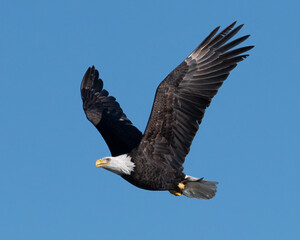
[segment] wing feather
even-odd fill
[[[133,126],[131,122],[123,112],[119,104],[113,96],[109,96],[109,93],[103,87],[103,81],[99,77],[99,73],[93,66],[86,71],[81,84],[81,94],[83,102],[83,107],[87,117],[100,132],[107,144],[111,152],[112,156],[116,156],[130,152],[134,148],[138,146],[142,137],[142,133],[137,128]]]
[[[237,65],[237,63],[245,59],[248,55],[244,53],[250,50],[254,46],[247,46],[232,50],[231,49],[245,41],[250,36],[247,35],[228,42],[233,37],[239,32],[243,25],[233,28],[236,22],[234,22],[218,34],[219,27],[213,30],[197,48],[176,68],[162,81],[157,90],[151,114],[143,137],[139,149],[150,148],[153,156],[160,156],[172,166],[180,171],[183,169],[182,165],[189,150],[194,137],[198,129],[204,115],[205,109],[209,106],[212,99],[217,93],[219,89],[227,78],[229,74]]]

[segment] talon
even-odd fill
[[[178,189],[174,190],[169,190],[170,193],[176,196],[181,196],[182,194],[182,192],[185,188],[185,184],[181,182],[177,185]]]
[[[176,196],[181,196],[182,194],[182,193],[175,190],[169,190],[170,193]]]

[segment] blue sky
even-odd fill
[[[299,239],[300,194],[299,189],[299,124],[300,120],[298,91],[300,87],[299,64],[299,3],[295,1],[246,1],[240,0],[208,1],[18,1],[9,0],[0,2],[0,70],[1,74],[0,115],[0,161],[0,239],[181,239],[252,239]],[[96,169],[94,163],[98,158],[110,155],[109,150],[98,132],[84,115],[79,89],[81,80],[88,66],[94,65],[98,68],[105,87],[121,104],[122,108],[135,125],[143,131],[149,116],[156,88],[162,79],[173,69],[217,26],[225,27],[236,20],[245,25],[239,35],[252,34],[245,44],[255,45],[250,56],[234,70],[208,109],[185,163],[185,172],[190,175],[219,181],[218,192],[215,198],[209,201],[175,197],[167,192],[152,192],[135,188],[117,176],[102,169]]]

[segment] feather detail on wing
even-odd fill
[[[131,122],[123,112],[119,104],[114,97],[110,96],[108,92],[103,89],[103,82],[99,77],[99,73],[93,66],[86,71],[81,84],[81,94],[83,102],[83,107],[87,117],[100,132],[107,144],[111,152],[112,156],[116,156],[130,152],[134,148],[138,146],[142,137],[142,133],[137,128],[133,126]]]
[[[160,156],[156,159],[164,159],[175,168],[180,170],[187,154],[189,153],[190,146],[205,113],[205,109],[209,106],[212,99],[216,94],[223,83],[227,78],[231,70],[235,68],[237,64],[248,56],[244,53],[252,48],[253,46],[242,47],[234,50],[230,50],[248,38],[249,35],[227,42],[243,27],[243,24],[233,29],[235,22],[217,34],[219,27],[214,30],[187,58],[162,81],[157,90],[150,118],[147,125],[144,136],[141,142],[140,149],[149,148],[155,160],[155,156]],[[142,150],[147,152],[147,149]]]

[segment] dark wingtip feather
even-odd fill
[[[101,91],[103,87],[103,83],[101,79],[99,79],[99,73],[97,69],[96,70],[94,66],[88,68],[84,76],[81,85],[81,89],[80,87],[81,92],[84,90],[90,89],[94,89],[97,91]]]
[[[235,25],[237,22],[238,21],[234,21],[234,22],[224,29],[232,29]]]
[[[223,54],[222,54],[220,58],[225,59],[230,59],[238,55],[246,52],[252,49],[255,46],[245,46],[247,47],[243,47],[229,51]]]
[[[248,51],[255,47],[254,45],[251,45],[244,48],[247,48],[247,52]],[[249,34],[249,36],[250,36],[250,35]]]
[[[241,24],[239,25],[234,29],[232,31],[233,36],[241,30],[241,29],[244,25],[245,24]]]
[[[243,41],[250,37],[250,34],[246,35],[242,37],[241,36],[241,40],[243,37]]]
[[[90,67],[89,67],[84,75],[83,80],[82,80],[80,89],[81,91],[87,87],[88,83],[88,76],[90,75],[91,69]]]
[[[214,46],[216,44],[221,41],[222,43],[222,39],[225,40],[227,35],[228,36],[227,39],[231,33],[232,36],[232,33],[238,28],[236,28],[232,31],[231,31],[234,26],[237,23],[235,22],[234,22],[228,26],[219,33],[211,40],[205,45],[206,48]]]
[[[215,35],[218,31],[220,28],[220,26],[217,27],[204,39],[196,49],[195,51],[196,51],[207,44]]]
[[[237,22],[236,20],[235,22],[234,22],[225,28],[223,28],[225,29],[220,32],[223,33],[221,32],[227,33],[234,27]]]
[[[246,35],[242,37],[241,37],[230,42],[225,45],[224,45],[218,49],[218,51],[223,53],[243,42],[248,38],[249,38],[250,35]]]

